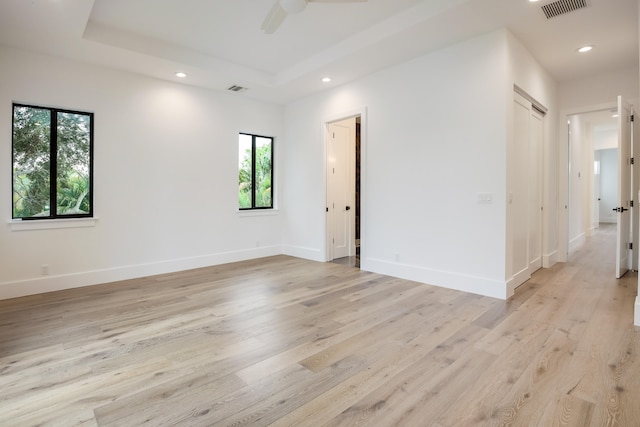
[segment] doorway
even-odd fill
[[[361,134],[361,115],[356,115],[346,118],[327,122],[325,135],[326,147],[326,190],[327,260],[354,267],[360,268],[361,232]]]
[[[617,279],[634,267],[630,242],[634,241],[631,218],[632,201],[632,161],[633,153],[631,131],[632,110],[619,96],[617,104],[605,105],[583,112],[567,115],[567,185],[566,252],[567,259],[584,244],[586,240],[603,227],[610,229],[612,224],[616,226],[617,233],[599,233],[615,239],[617,251],[615,269]]]
[[[568,206],[568,253],[572,252],[583,244],[586,238],[591,236],[593,230],[599,226],[600,221],[615,222],[615,216],[613,211],[606,213],[602,211],[606,204],[602,200],[602,191],[612,190],[607,179],[612,168],[603,169],[602,156],[604,156],[605,166],[609,165],[609,155],[613,152],[604,150],[615,150],[617,163],[617,153],[618,143],[617,124],[615,116],[616,108],[605,109],[569,115],[567,119],[568,131],[568,156],[569,166],[568,187],[569,191]],[[615,200],[613,208],[617,203],[617,170],[613,196]],[[603,178],[605,178],[603,189]]]

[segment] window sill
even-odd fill
[[[94,227],[98,219],[96,216],[91,218],[80,218],[58,219],[36,220],[9,220],[9,227],[11,231],[22,231],[35,230],[54,229],[77,228]]]
[[[276,209],[258,209],[254,210],[238,210],[237,212],[239,217],[247,217],[268,216],[273,216],[278,214],[278,210]]]

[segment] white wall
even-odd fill
[[[592,132],[592,141],[594,150],[604,150],[618,147],[618,136],[617,129],[594,129]]]
[[[288,202],[286,213],[285,252],[323,260],[325,243],[325,193],[323,123],[333,118],[363,111],[363,196],[361,267],[365,269],[443,286],[505,298],[506,220],[506,171],[507,123],[513,89],[508,60],[508,31],[501,30],[452,46],[380,72],[355,82],[289,105],[285,109],[286,142],[283,177],[283,191]],[[477,202],[478,193],[491,193],[493,203],[481,204]]]
[[[594,203],[598,210],[598,214],[596,218],[601,222],[606,223],[617,223],[617,215],[613,210],[617,205],[618,173],[618,134],[617,129],[593,129],[591,134],[594,153],[594,160],[599,160],[600,170],[600,174],[594,178],[598,179],[597,188],[597,193],[594,193]]]
[[[560,112],[563,114],[569,109],[570,113],[590,111],[589,106],[598,105],[604,103],[616,103],[617,96],[621,95],[631,102],[637,104],[639,89],[638,68],[630,68],[599,74],[576,80],[558,83],[558,100]]]
[[[283,122],[283,107],[246,100],[234,95],[203,90],[79,63],[0,48],[0,132],[0,163],[5,175],[0,182],[0,213],[5,225],[0,228],[0,298],[159,273],[281,253],[281,215],[246,217],[237,214],[237,132],[252,132],[276,137],[276,166],[279,161]],[[98,220],[95,227],[47,230],[11,231],[11,183],[8,166],[11,162],[11,108],[13,101],[37,105],[56,106],[95,113],[95,147],[94,208]],[[41,276],[42,264],[49,265],[49,276]]]
[[[570,194],[568,206],[569,218],[569,250],[572,251],[583,243],[586,237],[589,225],[588,221],[589,195],[589,185],[588,180],[590,176],[588,168],[589,167],[588,156],[591,146],[589,133],[587,130],[587,125],[582,115],[574,115],[569,117],[569,132],[570,136],[569,149],[569,157],[570,161],[569,170],[569,194]]]
[[[598,151],[600,160],[600,195],[599,212],[600,222],[607,223],[617,223],[617,214],[612,210],[617,206],[618,174],[618,148],[612,149],[604,149]]]
[[[507,297],[507,149],[511,132],[513,85],[517,84],[553,111],[554,97],[552,83],[523,47],[504,29],[411,60],[338,88],[281,107],[249,101],[233,95],[207,91],[100,68],[4,49],[0,50],[0,116],[10,117],[11,101],[58,106],[96,112],[95,210],[99,220],[94,228],[11,232],[9,225],[0,232],[2,247],[0,292],[5,296],[133,277],[279,253],[325,261],[326,255],[324,123],[348,116],[362,115],[362,269],[502,298]],[[276,136],[276,195],[280,208],[279,215],[244,217],[236,213],[237,133],[242,131]],[[10,182],[0,184],[0,211],[10,219]],[[546,196],[553,212],[554,173],[545,180]],[[10,148],[5,138],[0,162],[10,163]],[[0,122],[0,132],[10,136],[10,121]],[[547,232],[545,250],[553,251],[553,234]],[[491,194],[491,203],[478,203],[478,193]],[[40,265],[49,264],[50,276],[40,277]],[[555,162],[552,155],[545,159],[545,169]]]

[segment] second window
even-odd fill
[[[238,195],[239,209],[243,210],[252,209],[268,209],[273,208],[273,139],[274,138],[242,133],[239,136],[239,182]]]

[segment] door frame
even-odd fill
[[[562,262],[567,262],[569,250],[569,182],[570,178],[569,171],[570,165],[569,146],[570,138],[568,124],[569,116],[614,109],[617,109],[617,97],[610,102],[563,110],[560,115],[560,122],[558,127],[559,155],[558,159],[559,171],[559,194],[558,253],[557,261]]]
[[[365,106],[326,116],[322,121],[321,127],[322,131],[323,151],[323,177],[324,193],[323,210],[325,211],[324,232],[324,261],[331,261],[330,229],[329,218],[326,211],[328,200],[328,188],[327,161],[329,138],[328,124],[355,117],[360,117],[360,269],[366,270],[367,266],[366,257],[366,222],[367,212],[366,208],[367,204],[366,191],[367,187],[366,168],[368,128],[367,110]]]

